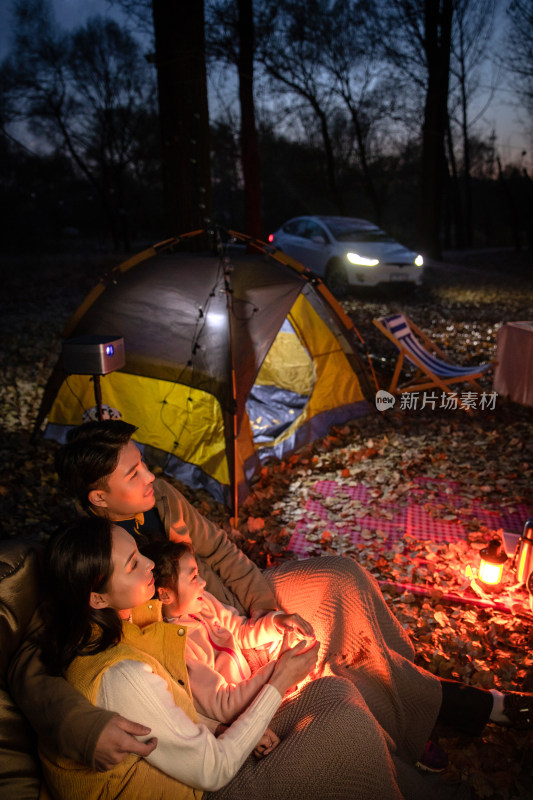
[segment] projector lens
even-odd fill
[[[107,345],[105,349],[105,352],[107,356],[112,356],[114,353],[114,349],[113,345]]]

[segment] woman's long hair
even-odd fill
[[[47,600],[44,607],[45,629],[43,644],[43,658],[50,674],[63,674],[75,656],[101,652],[120,641],[122,630],[121,621],[116,611],[110,608],[95,611],[90,604],[90,592],[105,592],[113,571],[112,555],[112,522],[98,516],[79,519],[54,535],[49,542],[46,553]]]

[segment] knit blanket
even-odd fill
[[[283,740],[272,753],[260,761],[250,757],[233,780],[223,789],[206,796],[215,800],[333,800],[428,800],[464,796],[462,787],[452,787],[435,777],[422,774],[414,767],[434,726],[440,706],[441,690],[438,679],[413,664],[413,648],[407,635],[390,612],[374,579],[352,559],[339,557],[325,557],[286,563],[264,573],[286,611],[299,613],[313,624],[320,647],[319,663],[313,677],[297,692],[285,699],[270,726]]]

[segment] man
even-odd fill
[[[156,539],[169,538],[174,541],[192,542],[195,553],[199,558],[202,577],[207,581],[207,589],[225,602],[237,606],[239,610],[257,616],[278,606],[275,596],[260,570],[231,542],[223,531],[196,511],[177,490],[164,480],[155,478],[143,461],[139,450],[131,438],[136,428],[122,420],[87,423],[72,431],[67,444],[57,455],[56,465],[62,484],[71,495],[75,497],[85,512],[104,516],[117,522],[135,537],[139,546]]]
[[[413,664],[414,651],[406,634],[390,612],[373,578],[351,558],[331,557],[286,563],[263,574],[228,538],[225,532],[201,516],[173,486],[149,472],[132,437],[136,429],[124,421],[89,422],[71,431],[66,445],[57,453],[56,467],[64,488],[77,499],[85,513],[103,515],[125,527],[141,544],[160,538],[191,542],[207,589],[220,600],[255,618],[280,606],[290,613],[299,613],[311,623],[322,646],[317,676],[340,677],[353,683],[355,698],[388,742],[393,742],[394,756],[413,764],[419,757],[438,717],[476,736],[489,720],[527,728],[533,725],[533,703],[530,696],[481,691],[452,682],[443,682]],[[62,679],[44,675],[34,648],[28,644],[12,668],[11,688],[14,698],[36,730],[62,754],[102,770],[115,765],[127,751],[145,756],[156,743],[141,745],[133,736],[147,733],[138,725],[93,707]]]

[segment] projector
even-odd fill
[[[97,335],[87,335],[72,338],[64,341],[62,345],[62,361],[65,371],[70,374],[104,375],[121,368],[125,365],[124,337]]]

